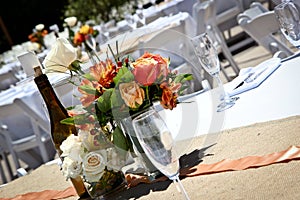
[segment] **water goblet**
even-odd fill
[[[196,56],[197,55],[201,65],[206,71],[208,73],[214,78],[216,79],[219,88],[221,92],[220,98],[221,102],[218,106],[217,111],[218,112],[224,111],[225,110],[231,107],[235,104],[235,101],[240,98],[238,97],[230,97],[226,91],[225,92],[224,87],[221,79],[219,74],[220,72],[220,62],[218,57],[218,53],[211,39],[208,35],[207,33],[204,33],[197,36],[196,36],[191,40],[195,51]]]
[[[299,49],[300,47],[300,17],[299,12],[297,8],[293,2],[289,1],[281,1],[283,2],[274,7],[274,12],[277,19],[279,23],[280,29],[285,38],[295,47]]]
[[[174,182],[179,192],[183,195],[184,199],[189,200],[188,195],[183,186],[179,178],[179,161],[177,156],[174,150],[174,141],[172,137],[171,133],[166,124],[157,111],[151,109],[141,114],[132,121],[132,124],[136,133],[136,135],[146,155],[155,167],[159,170],[171,180]]]

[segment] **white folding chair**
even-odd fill
[[[265,8],[260,2],[255,2],[251,4],[250,8],[246,10],[242,13],[237,16],[237,20],[242,29],[256,41],[256,42],[267,50],[272,54],[276,53],[276,52],[280,51],[284,52],[288,56],[294,54],[290,47],[280,40],[280,35],[281,33],[274,11],[270,11]],[[277,38],[276,36],[277,33]]]
[[[0,91],[3,90],[5,90],[11,87],[11,85],[15,85],[18,81],[20,81],[15,75],[13,71],[12,70],[8,70],[10,71],[0,74]]]
[[[2,181],[0,185],[1,188],[1,184],[4,184],[14,179],[14,176],[12,171],[12,167],[9,161],[7,151],[5,150],[6,148],[5,140],[4,136],[0,133],[0,176]],[[4,165],[3,163],[4,161]],[[7,176],[8,174],[8,178]]]
[[[216,23],[226,41],[229,46],[229,51],[234,52],[244,48],[245,47],[250,44],[253,43],[253,39],[250,37],[244,37],[247,36],[244,32],[242,32],[232,35],[233,31],[232,32],[233,28],[237,27],[238,25],[236,18],[238,14],[242,13],[245,9],[249,8],[250,5],[253,0],[215,0],[216,14]],[[207,0],[200,0],[202,2]]]
[[[222,52],[229,63],[229,64],[230,65],[225,67],[221,65],[221,70],[228,82],[232,79],[227,73],[225,69],[225,68],[230,66],[232,69],[234,73],[234,78],[236,75],[237,77],[240,70],[231,53],[226,43],[225,39],[218,26],[217,27],[216,16],[216,12],[215,1],[213,0],[206,0],[208,1],[200,2],[200,1],[193,5],[193,17],[197,23],[196,30],[197,35],[199,35],[205,32],[207,32],[212,39],[214,43],[215,46],[219,52],[220,53]]]
[[[34,166],[41,162],[40,164],[47,162],[55,157],[56,152],[52,143],[50,133],[50,125],[49,120],[44,112],[42,108],[41,99],[38,92],[33,93],[35,94],[26,97],[20,98],[16,98],[14,101],[14,105],[18,107],[25,116],[29,117],[29,122],[30,130],[26,130],[27,134],[19,132],[14,134],[10,131],[15,131],[14,128],[2,123],[0,129],[0,133],[5,139],[7,146],[6,151],[10,153],[14,162],[15,170],[21,168],[19,153],[27,152],[28,154],[33,153],[32,156],[36,159],[34,163],[25,163],[29,165],[31,164]],[[12,137],[16,135],[20,137]],[[41,156],[39,158],[35,156]]]
[[[221,0],[215,0],[216,12],[216,22],[221,31],[228,31],[230,36],[230,29],[235,26],[238,25],[236,21],[236,16],[244,10],[244,4],[243,0],[225,0],[227,1]]]

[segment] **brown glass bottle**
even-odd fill
[[[38,66],[34,68],[35,76],[34,80],[43,98],[48,110],[50,119],[51,127],[51,134],[53,143],[59,155],[63,152],[60,150],[60,146],[65,139],[71,134],[77,135],[77,131],[75,125],[67,125],[60,123],[61,120],[66,119],[68,115],[67,111],[61,103],[48,79],[47,75],[42,73],[42,69]],[[80,199],[88,199],[89,197],[88,193],[80,176],[76,178],[71,178],[71,180],[77,193],[80,197]]]

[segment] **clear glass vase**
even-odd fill
[[[93,199],[108,199],[115,194],[120,191],[126,189],[127,185],[126,179],[125,176],[122,171],[117,171],[105,169],[104,172],[103,176],[96,182],[89,182],[86,180],[84,180],[84,183],[89,194]]]
[[[148,158],[138,140],[131,121],[139,115],[149,110],[149,109],[153,109],[152,107],[148,107],[140,111],[133,113],[130,114],[130,116],[126,117],[121,120],[121,124],[124,132],[128,135],[132,143],[133,147],[133,151],[134,151],[132,156],[136,163],[139,167],[143,167],[143,173],[148,176],[150,180],[153,180],[161,176],[162,176],[162,174],[152,163]]]

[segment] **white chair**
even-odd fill
[[[33,156],[36,160],[34,166],[39,165],[49,161],[53,159],[56,153],[56,152],[52,143],[50,132],[50,124],[46,114],[42,108],[41,98],[38,92],[35,92],[33,95],[21,98],[16,98],[13,104],[23,111],[23,114],[29,118],[30,130],[26,130],[27,134],[19,132],[15,134],[10,131],[15,131],[14,127],[10,127],[2,123],[0,129],[0,133],[5,139],[6,145],[7,143],[6,151],[10,153],[14,162],[15,170],[21,168],[20,160],[22,160],[19,155],[25,152]],[[29,165],[34,163],[25,163]],[[16,134],[19,136],[15,137]],[[27,159],[30,160],[30,158]]]
[[[0,183],[4,184],[14,179],[14,176],[12,171],[12,167],[9,161],[7,152],[5,151],[6,147],[4,135],[0,134],[0,175],[2,182]],[[7,176],[8,174],[8,178]],[[0,186],[1,188],[1,184]]]
[[[11,70],[8,71],[4,73],[0,74],[0,91],[3,90],[5,90],[11,87],[11,85],[15,85],[18,81],[20,81],[15,75],[15,73]]]
[[[275,52],[279,51],[285,52],[287,56],[294,54],[290,47],[280,40],[280,35],[281,33],[274,11],[270,11],[265,8],[260,2],[255,2],[251,4],[250,8],[246,10],[242,13],[237,16],[238,23],[246,33],[252,37],[256,42],[267,50],[272,54],[277,53]]]
[[[217,24],[216,19],[216,8],[215,1],[213,0],[206,0],[208,1],[200,2],[200,1],[193,5],[193,17],[197,23],[196,30],[197,35],[199,35],[205,32],[207,32],[210,36],[214,42],[216,48],[218,49],[219,53],[223,53],[234,73],[234,77],[238,76],[239,70],[240,70],[231,53],[227,45],[224,37]],[[224,75],[224,76],[229,82],[232,78],[227,74],[225,67],[221,65],[221,70]],[[207,77],[211,82],[211,78]]]
[[[236,21],[236,17],[239,13],[243,12],[244,8],[243,0],[225,0],[227,1],[221,0],[215,0],[216,12],[216,22],[219,27],[221,31],[229,31],[229,36],[230,34],[230,29],[235,26],[238,25]]]
[[[216,22],[225,39],[226,39],[227,44],[230,44],[229,48],[231,52],[238,52],[239,50],[244,48],[253,43],[255,41],[244,32],[242,32],[232,35],[232,30],[233,28],[238,26],[237,20],[236,19],[237,15],[243,12],[244,10],[249,8],[251,3],[255,0],[253,0],[215,0],[216,8]]]

